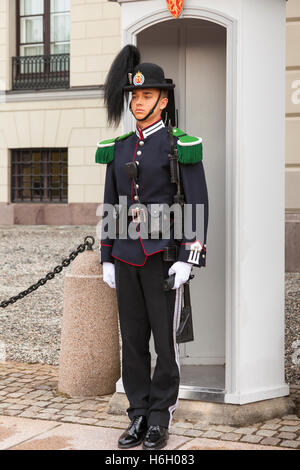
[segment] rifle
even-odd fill
[[[189,280],[183,285],[184,289],[184,303],[181,309],[180,322],[179,326],[176,332],[176,343],[186,343],[194,340],[190,294],[189,281],[194,278],[194,275],[190,275]],[[174,197],[174,202],[179,203],[183,211],[184,203],[184,195],[181,190],[180,171],[178,160],[177,148],[174,145],[173,128],[169,120],[168,126],[168,130],[170,145],[170,152],[169,156],[171,179],[171,183],[176,183],[177,187],[177,191]],[[167,291],[171,290],[174,284],[175,274],[173,274],[164,281],[164,289]],[[170,260],[167,256],[168,252],[168,248],[172,249],[172,247],[166,247],[165,260]],[[182,218],[182,224],[183,222],[183,216]]]

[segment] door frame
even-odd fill
[[[237,84],[238,58],[238,23],[237,19],[208,8],[198,7],[184,7],[181,17],[186,19],[190,18],[204,20],[218,24],[226,28],[226,155],[226,200],[225,204],[226,210],[226,225],[225,229],[226,237],[225,270],[225,296],[226,300],[225,311],[225,401],[230,402],[226,397],[235,393],[239,388],[238,377],[240,349],[239,344],[239,307],[240,303],[239,294],[239,258],[239,218],[240,208],[239,185],[239,162],[237,156],[237,121],[237,104],[238,88]],[[140,18],[123,30],[122,43],[137,45],[137,35],[147,28],[159,23],[167,21],[175,21],[170,14],[167,9],[161,9]],[[132,129],[132,117],[126,113],[123,120],[124,132]]]

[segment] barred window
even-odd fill
[[[29,202],[67,203],[68,177],[68,151],[64,148],[57,148],[49,149],[44,148],[40,149],[11,149],[11,201],[16,203]]]

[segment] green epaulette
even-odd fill
[[[173,135],[176,137],[180,137],[186,135],[186,133],[180,129],[175,127],[173,129]]]
[[[181,135],[178,139],[177,143],[178,157],[178,162],[185,164],[191,164],[196,163],[202,160],[202,138],[199,137],[195,137],[187,135]]]
[[[116,138],[104,140],[99,142],[97,145],[97,149],[95,157],[95,162],[98,163],[107,164],[111,162],[114,158],[114,154],[115,144],[116,141],[120,141],[125,139],[132,135],[134,132],[132,131]]]

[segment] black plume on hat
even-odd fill
[[[174,90],[175,85],[171,79],[166,79],[163,70],[159,65],[151,63],[140,63],[141,56],[139,50],[134,45],[125,45],[121,50],[114,60],[108,73],[104,86],[104,102],[107,108],[108,124],[119,125],[124,109],[124,97],[127,103],[129,92],[135,89],[153,88],[169,90],[169,102],[167,107],[161,115],[170,117],[174,126],[175,124],[175,113]],[[147,117],[153,113],[157,103]]]
[[[128,93],[122,89],[128,84],[128,73],[132,73],[134,69],[140,62],[140,52],[134,45],[126,45],[119,53],[114,60],[107,76],[104,86],[104,103],[106,104],[107,108],[108,123],[117,126],[119,125],[122,115],[124,107],[124,95],[128,101]]]

